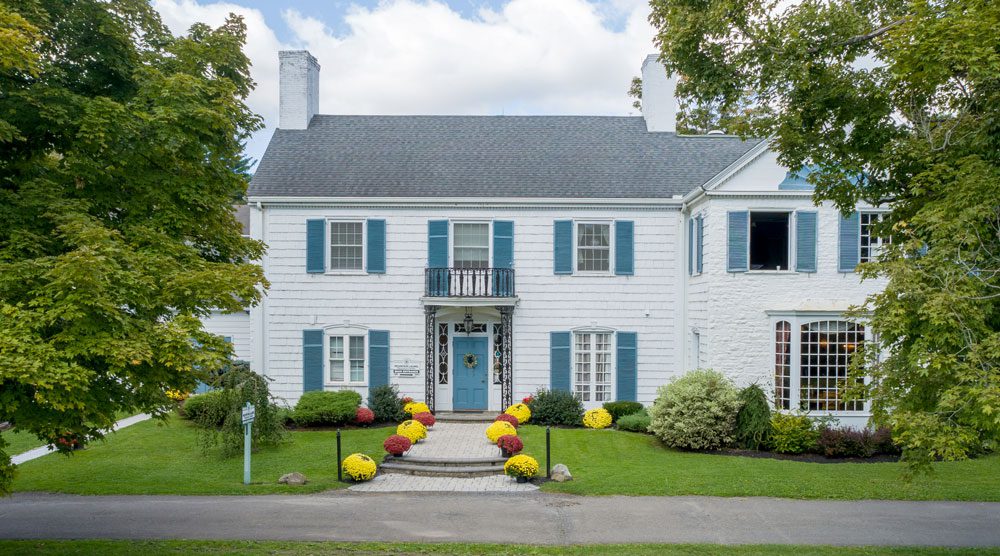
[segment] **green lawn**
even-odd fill
[[[561,429],[552,428],[552,463],[566,463],[574,477],[574,481],[563,483],[548,482],[542,487],[544,491],[591,495],[672,495],[765,496],[794,498],[1000,501],[1000,456],[995,455],[967,461],[934,464],[931,476],[915,478],[910,484],[901,480],[901,463],[848,463],[826,464],[680,452],[663,448],[655,438],[649,435],[611,430]],[[525,425],[518,430],[525,443],[525,452],[536,457],[544,471],[545,439],[543,427]]]
[[[578,555],[600,554],[604,555],[695,556],[705,555],[734,556],[792,556],[804,554],[823,556],[911,555],[918,556],[944,555],[951,556],[993,555],[1000,554],[999,549],[963,549],[908,547],[840,547],[818,546],[756,545],[731,546],[723,545],[672,545],[656,544],[556,546],[461,544],[367,543],[251,541],[0,541],[0,553],[64,555],[79,554],[128,555],[147,556],[186,554],[297,555],[372,555],[381,554],[406,555],[441,554],[471,556]]]
[[[46,444],[37,438],[34,434],[13,429],[0,433],[0,436],[7,442],[8,446],[4,449],[8,455],[13,456],[44,445]]]
[[[281,446],[264,449],[252,456],[252,485],[243,486],[242,457],[222,459],[214,455],[202,456],[197,444],[197,429],[188,422],[175,417],[164,423],[146,421],[110,434],[105,442],[99,441],[69,456],[51,454],[19,466],[13,487],[15,491],[46,491],[83,494],[258,494],[294,492],[314,492],[347,486],[337,482],[335,432],[293,432],[290,441]],[[344,430],[342,436],[344,457],[355,452],[363,452],[380,460],[384,452],[381,445],[390,432],[389,428]],[[275,483],[281,475],[293,471],[302,472],[310,482],[304,487],[291,487]]]

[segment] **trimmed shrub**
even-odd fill
[[[510,423],[515,429],[519,426],[519,422],[516,416],[504,413],[498,416],[494,421],[502,421]]]
[[[211,391],[201,394],[193,395],[186,399],[180,407],[180,416],[189,420],[198,422],[204,413],[210,412],[219,419],[211,425],[217,427],[222,425],[224,418],[224,412],[219,410],[219,405],[222,401],[222,391]]]
[[[421,412],[413,415],[413,419],[419,422],[428,428],[433,426],[436,422],[434,415],[429,412]]]
[[[736,415],[739,409],[738,391],[724,375],[713,370],[699,369],[688,373],[659,389],[657,398],[650,412],[651,420],[650,431],[660,438],[666,445],[677,448],[697,450],[715,449],[732,442]]]
[[[401,456],[412,447],[412,442],[408,437],[396,434],[390,436],[384,441],[383,445],[384,449],[390,454],[397,457]]]
[[[404,402],[399,398],[398,393],[394,385],[382,385],[370,389],[369,393],[368,406],[373,412],[375,416],[375,421],[380,423],[399,422],[405,419],[405,415],[403,410]]]
[[[608,411],[602,408],[594,409],[585,412],[582,422],[586,428],[597,429],[603,429],[609,427],[612,423],[612,416]]]
[[[605,402],[602,407],[611,414],[613,422],[617,422],[620,417],[637,413],[641,411],[644,407],[641,403],[632,401],[616,401],[612,402]]]
[[[571,392],[558,390],[549,390],[541,389],[535,395],[534,399],[528,405],[532,415],[532,422],[537,425],[581,426],[584,411],[582,404]]]
[[[816,445],[819,438],[819,432],[810,418],[803,414],[793,414],[775,413],[772,417],[772,428],[770,442],[770,446],[773,451],[780,453],[799,454],[816,449]]]
[[[647,433],[651,423],[651,419],[646,409],[642,411],[628,415],[623,416],[618,419],[616,425],[619,430]]]
[[[497,441],[497,446],[506,452],[511,455],[515,455],[523,450],[523,442],[517,435],[502,435]]]
[[[294,409],[293,418],[298,426],[332,426],[346,424],[354,421],[361,401],[361,395],[352,390],[343,390],[339,391],[312,391],[304,393],[300,398]]]
[[[890,430],[886,428],[881,428],[875,431],[865,428],[863,429],[820,427],[817,443],[820,452],[827,457],[834,458],[868,458],[878,455],[894,455],[899,453],[899,448],[892,443]]]
[[[894,442],[890,428],[886,427],[881,427],[876,429],[873,435],[873,441],[877,454],[892,455],[899,455],[902,451],[900,446]]]
[[[366,425],[371,424],[374,420],[374,414],[369,408],[363,407],[358,407],[356,411],[355,422],[360,425]]]
[[[755,384],[742,389],[739,393],[740,408],[736,416],[735,433],[736,445],[741,448],[752,450],[759,450],[767,446],[771,433],[771,412],[770,405],[764,390]]]

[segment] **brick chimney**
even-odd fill
[[[676,121],[678,108],[675,96],[676,84],[676,76],[668,76],[665,67],[658,60],[658,55],[652,54],[646,57],[642,65],[642,89],[641,110],[648,132],[676,132]]]
[[[279,117],[278,128],[283,129],[306,129],[313,116],[319,112],[319,75],[320,67],[315,57],[305,50],[279,51]]]

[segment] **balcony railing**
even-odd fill
[[[514,297],[515,291],[514,270],[506,268],[425,268],[425,295],[429,297]]]

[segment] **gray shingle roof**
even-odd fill
[[[251,196],[352,197],[462,197],[609,198],[664,198],[687,193],[708,181],[761,141],[721,136],[686,137],[668,133],[647,133],[642,117],[560,116],[339,116],[317,115],[306,130],[276,130],[260,163],[248,191]]]

